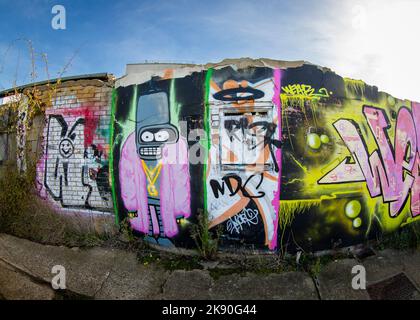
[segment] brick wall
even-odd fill
[[[56,207],[73,211],[81,211],[112,212],[112,200],[109,181],[109,122],[110,122],[112,83],[98,80],[80,80],[65,82],[57,89],[51,102],[46,111],[42,131],[36,129],[32,132],[38,132],[42,137],[42,143],[35,143],[36,137],[29,135],[27,143],[32,144],[32,150],[41,147],[41,155],[37,164],[37,181],[41,196],[51,201]]]

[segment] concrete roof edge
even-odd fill
[[[34,86],[40,86],[45,85],[49,83],[56,83],[59,79],[63,84],[63,82],[79,80],[87,80],[92,79],[107,80],[111,77],[115,77],[110,73],[95,73],[93,74],[87,74],[83,75],[71,76],[61,78],[57,78],[48,80],[41,81],[30,83],[13,88],[5,89],[7,90],[0,91],[0,98],[2,98],[10,94],[11,93],[15,92],[15,90],[19,91],[19,92],[29,87]]]
[[[265,58],[256,58],[242,57],[240,58],[226,58],[219,62],[197,63],[170,62],[153,62],[129,63],[125,64],[128,66],[141,65],[171,65],[183,67],[201,67],[204,69],[222,67],[231,65],[235,65],[239,68],[243,68],[251,66],[262,67],[267,67],[290,68],[297,67],[301,66],[305,64],[313,64],[304,60],[298,60],[292,61],[280,60]],[[124,78],[123,76],[118,79]]]
[[[247,57],[241,58],[228,58],[216,63],[210,63],[204,64],[204,68],[210,68],[221,67],[231,65],[236,65],[240,69],[252,66],[268,67],[287,68],[299,67],[305,64],[311,64],[303,60],[292,61],[278,60],[266,58],[261,58],[255,59]]]

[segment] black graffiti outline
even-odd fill
[[[217,200],[219,197],[219,191],[223,196],[225,193],[225,184],[230,192],[229,196],[231,197],[235,195],[240,191],[241,191],[244,197],[251,199],[257,198],[261,198],[265,196],[265,191],[257,190],[259,194],[254,196],[249,194],[246,188],[247,184],[256,176],[260,176],[260,179],[255,189],[258,189],[261,185],[264,179],[264,175],[265,174],[261,173],[257,175],[253,174],[249,176],[246,180],[244,184],[242,184],[242,178],[235,174],[228,174],[221,178],[223,184],[220,184],[218,180],[214,179],[210,179],[209,183],[212,189],[214,195]],[[235,180],[238,184],[237,189],[236,187],[235,191],[230,180],[231,178]]]
[[[245,117],[241,117],[239,120],[233,119],[224,120],[224,127],[228,134],[228,136],[231,142],[233,141],[233,137],[234,137],[238,140],[240,140],[238,136],[236,136],[236,131],[242,130],[241,131],[244,136],[245,134],[245,130],[247,130],[249,125],[248,119]]]
[[[264,136],[264,145],[268,145],[270,153],[271,156],[274,164],[274,168],[275,172],[279,172],[279,167],[274,153],[273,146],[280,148],[282,147],[282,143],[280,140],[272,138],[274,134],[277,127],[277,125],[273,123],[271,123],[267,121],[258,121],[251,124],[250,124],[248,128],[251,129],[255,127],[256,126],[266,126],[266,133]],[[256,136],[256,134],[250,134]]]
[[[70,158],[74,153],[74,146],[72,140],[68,139],[69,138],[66,138],[62,139],[59,145],[59,151],[60,155],[64,158]],[[65,142],[69,143],[71,148],[70,148],[68,152],[64,151],[63,146],[64,148],[63,143]]]
[[[236,131],[241,130],[243,135],[245,135],[245,131],[246,129],[248,134],[256,138],[257,134],[247,131],[249,131],[255,127],[260,126],[266,131],[264,138],[262,142],[251,147],[249,150],[253,150],[260,144],[268,145],[271,156],[274,164],[274,168],[275,172],[279,172],[279,167],[274,153],[273,146],[281,148],[283,144],[279,139],[272,138],[278,125],[267,121],[257,121],[250,124],[249,123],[247,118],[240,118],[239,120],[231,119],[224,121],[224,126],[227,131],[229,139],[232,143],[234,137],[239,140],[235,133]],[[232,128],[234,124],[237,128]]]
[[[59,195],[57,196],[55,195],[49,186],[47,180],[47,172],[44,173],[44,185],[47,191],[55,201],[59,201],[62,207],[64,208],[87,209],[91,210],[95,209],[99,209],[103,211],[107,211],[112,212],[112,209],[100,208],[93,207],[89,203],[89,199],[92,193],[93,187],[85,181],[84,177],[86,172],[86,166],[82,166],[82,185],[89,189],[84,205],[69,205],[64,203],[63,196],[63,175],[60,175],[59,180]],[[47,171],[48,165],[48,157],[49,135],[50,129],[51,119],[55,119],[59,123],[61,127],[60,139],[62,140],[66,137],[72,141],[77,137],[74,131],[78,125],[85,125],[85,119],[81,118],[77,119],[71,128],[69,132],[68,131],[69,127],[66,121],[62,115],[50,115],[48,121],[46,142],[45,155],[45,171]],[[68,183],[68,161],[61,161],[63,166],[64,176],[64,182],[67,187]],[[60,158],[56,155],[54,173],[54,178],[57,179],[58,177],[58,171],[60,162]]]
[[[239,86],[241,87],[222,90],[214,94],[213,95],[213,96],[216,100],[232,102],[238,101],[251,100],[256,100],[261,98],[265,96],[264,92],[260,90],[250,87],[243,87]],[[243,96],[239,96],[240,93],[247,93],[250,95]]]

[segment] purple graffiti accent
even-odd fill
[[[165,237],[175,237],[178,233],[178,227],[176,219],[182,217],[187,218],[191,215],[190,202],[190,179],[189,172],[187,143],[182,136],[176,144],[168,144],[163,147],[162,152],[162,167],[160,175],[160,206]],[[147,234],[149,227],[149,221],[147,191],[146,185],[147,181],[146,177],[136,150],[135,135],[133,132],[127,139],[123,147],[119,164],[119,176],[121,188],[121,196],[127,210],[131,212],[137,212],[137,217],[130,220],[131,225],[134,230]]]
[[[277,161],[279,170],[277,174],[278,174],[278,178],[277,185],[278,183],[277,191],[274,192],[274,197],[272,201],[273,206],[275,211],[275,218],[273,221],[274,227],[274,231],[273,236],[269,244],[269,249],[272,250],[276,249],[277,245],[277,238],[278,228],[280,197],[281,186],[282,166],[282,152],[281,147],[276,149],[276,157],[275,161]],[[277,108],[278,134],[278,140],[282,142],[282,109],[280,97],[281,83],[281,69],[274,69],[273,73],[274,79],[274,93],[272,101]]]
[[[416,161],[416,165],[415,165],[412,173],[415,178],[415,180],[412,187],[411,196],[411,204],[412,216],[415,217],[419,215],[420,215],[420,156],[418,152],[417,154]]]
[[[351,170],[344,171],[343,163],[346,162],[346,167],[351,167],[347,159],[321,179],[319,183],[337,183],[361,181],[360,177],[362,172],[371,197],[382,195],[384,202],[389,203],[389,211],[391,218],[399,215],[406,203],[411,192],[411,209],[413,217],[419,215],[419,198],[420,180],[418,175],[419,171],[419,164],[418,142],[419,133],[416,129],[415,124],[419,116],[419,105],[413,105],[413,115],[406,106],[399,109],[396,122],[394,143],[392,144],[388,135],[388,131],[391,127],[385,112],[381,109],[364,105],[363,112],[379,148],[369,155],[363,136],[355,123],[350,120],[338,120],[334,125],[350,152],[355,162]],[[351,171],[353,171],[353,181],[350,176]]]
[[[403,168],[409,172],[413,170],[414,163],[416,159],[417,145],[417,141],[415,128],[412,116],[409,110],[403,107],[399,110],[397,119],[394,146],[394,151],[386,130],[391,127],[384,111],[380,109],[371,107],[365,106],[363,112],[369,124],[371,130],[374,135],[380,151],[380,156],[375,150],[375,156],[370,159],[371,165],[375,171],[379,172],[380,184],[384,201],[390,203],[390,215],[393,217],[398,215],[405,203],[409,194],[414,181],[414,177],[408,174],[404,175]],[[406,155],[408,148],[410,152]]]
[[[411,196],[411,205],[412,213],[413,217],[420,215],[420,103],[416,103],[412,102],[412,112],[417,135],[417,155],[413,171],[412,173],[415,179],[412,187]]]

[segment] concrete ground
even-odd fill
[[[267,274],[250,273],[221,275],[213,278],[208,270],[195,270],[189,271],[181,270],[169,271],[154,263],[145,265],[139,262],[135,253],[117,249],[105,248],[80,249],[43,245],[4,234],[0,234],[0,299],[32,299],[36,300],[67,299],[221,299],[244,299],[317,300],[346,299],[365,300],[382,298],[387,299],[411,299],[420,300],[420,251],[401,251],[389,250],[381,251],[365,259],[361,262],[355,259],[345,259],[333,261],[322,267],[316,275],[311,276],[306,273],[297,271]],[[351,284],[354,276],[351,272],[354,265],[362,265],[366,268],[367,290],[354,290]],[[66,290],[53,290],[50,282],[54,276],[51,269],[56,265],[62,265],[66,271]]]

